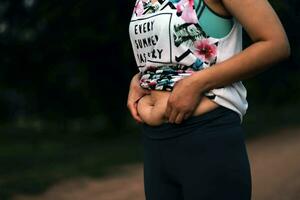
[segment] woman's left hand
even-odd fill
[[[166,111],[165,115],[169,122],[170,123],[175,123],[180,124],[183,120],[188,118],[194,111],[199,102],[203,95],[202,94],[201,90],[199,88],[199,82],[198,84],[196,80],[195,82],[195,77],[192,75],[188,77],[186,77],[176,82],[170,95],[168,99]]]

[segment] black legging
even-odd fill
[[[144,185],[146,200],[250,200],[252,188],[250,166],[244,139],[245,134],[240,124],[238,113],[221,106],[214,110],[198,116],[192,116],[180,124],[171,124],[167,123],[157,126],[142,125],[142,135],[144,151]]]

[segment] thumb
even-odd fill
[[[148,89],[143,89],[143,90],[146,94],[150,94],[152,92]]]

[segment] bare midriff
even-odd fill
[[[143,96],[138,102],[137,109],[138,113],[142,119],[145,123],[152,126],[156,126],[161,124],[163,123],[167,123],[168,121],[165,115],[168,99],[171,92],[167,91],[151,90],[150,94],[148,95]],[[197,116],[210,111],[218,107],[219,105],[210,99],[205,96],[203,96],[196,107],[192,115]]]

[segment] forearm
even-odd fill
[[[280,44],[273,41],[260,41],[254,43],[247,48],[243,50],[243,51],[224,61],[216,64],[210,67],[192,74],[195,77],[194,82],[200,91],[204,92],[216,88],[228,85],[234,82],[246,79],[254,76],[258,74],[267,69],[275,63],[287,58],[289,56],[290,52],[288,41],[284,42]]]

